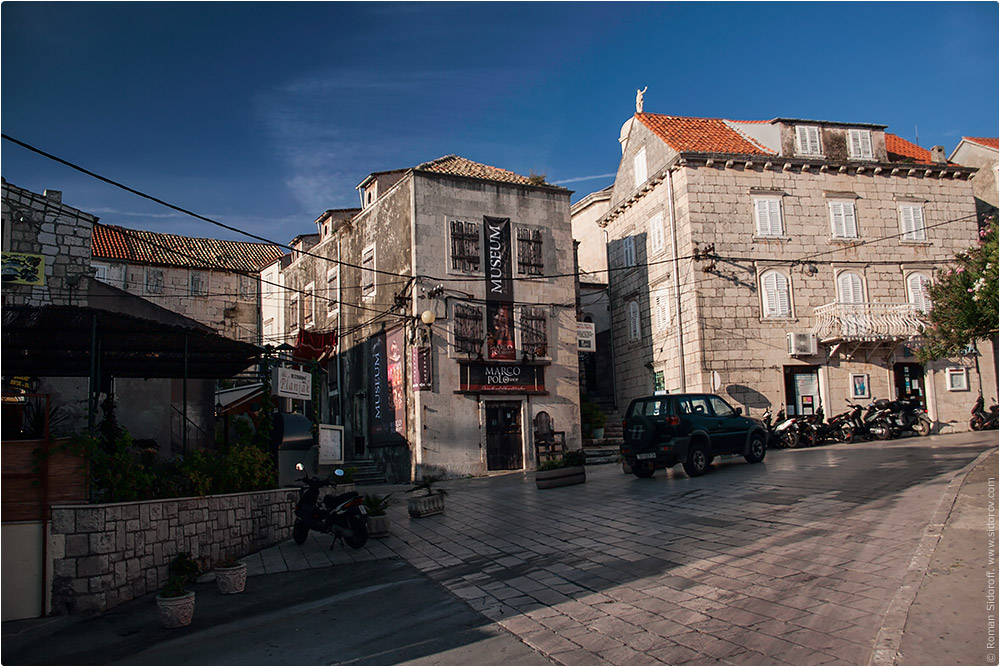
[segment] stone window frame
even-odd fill
[[[189,292],[190,296],[206,296],[208,292],[208,281],[205,280],[206,272],[195,270],[189,270]]]
[[[246,302],[256,302],[257,298],[257,276],[253,276],[245,274],[238,274],[238,300]]]
[[[897,206],[901,236],[900,237],[901,242],[927,242],[926,219],[923,203],[919,202],[905,201],[899,201]],[[909,225],[907,219],[907,211],[911,211]],[[919,217],[919,225],[916,218]]]
[[[661,253],[665,247],[665,237],[663,225],[663,216],[662,212],[657,212],[647,220],[647,228],[650,244],[650,254]]]
[[[950,367],[945,369],[946,377],[946,387],[949,392],[969,391],[968,369],[964,367]]]
[[[823,156],[820,127],[815,125],[795,125],[795,137],[796,155],[819,157]],[[811,150],[814,144],[816,150]]]
[[[775,192],[751,192],[753,205],[754,237],[765,239],[781,239],[785,238],[786,227],[784,218],[783,201],[784,194]],[[762,227],[761,204],[768,203],[766,218],[767,228]],[[773,229],[773,217],[776,213],[778,229],[776,234]],[[769,204],[777,204],[776,212]]]
[[[517,273],[521,275],[532,275],[539,276],[544,275],[544,243],[541,229],[517,226],[515,234],[515,242],[517,250]]]
[[[532,355],[537,358],[549,358],[548,329],[548,307],[541,305],[522,305],[517,308],[517,325],[515,329],[517,337],[517,345],[522,351]]]
[[[867,288],[865,276],[856,270],[849,268],[836,270],[835,277],[835,281],[836,299],[837,303],[854,304],[867,302]],[[846,285],[844,281],[850,277],[858,279],[856,285],[860,294],[860,300],[846,300],[842,298],[846,295],[842,288]],[[855,285],[851,284],[850,288],[851,292],[855,289]]]
[[[926,313],[930,311],[933,305],[926,289],[932,284],[932,277],[925,272],[920,270],[905,271],[904,279],[907,297],[907,301],[922,313]],[[922,293],[918,299],[915,299],[916,293],[916,286],[913,279],[920,279]]]
[[[854,200],[842,197],[832,197],[828,199],[828,214],[831,232],[831,238],[835,240],[854,240],[859,238],[859,229],[857,217],[857,208]],[[843,233],[838,235],[837,222],[837,207],[841,208],[840,216],[843,218]],[[847,228],[853,224],[853,234],[850,234],[851,229]],[[847,215],[848,207],[850,212],[849,216]],[[850,223],[847,222],[850,217]]]
[[[447,230],[449,245],[449,255],[448,272],[454,273],[479,275],[483,274],[482,255],[482,230],[483,226],[480,222],[466,220],[459,218],[448,218],[447,223]],[[464,228],[460,231],[456,229],[459,225]]]
[[[371,300],[377,295],[377,286],[375,277],[377,269],[377,251],[376,244],[372,243],[364,248],[362,252],[361,267],[361,294],[363,300]]]
[[[791,276],[779,267],[761,267],[758,277],[761,313],[761,320],[794,320],[794,312],[793,289]],[[784,304],[778,303],[772,305],[772,301],[768,296],[767,278],[773,275],[781,278],[786,292]],[[780,284],[775,282],[775,300],[779,297]],[[780,312],[782,304],[787,312]]]
[[[854,160],[870,160],[874,159],[874,144],[870,129],[852,128],[847,130],[847,138],[848,158]]]
[[[635,267],[637,264],[637,258],[635,244],[635,240],[633,235],[628,235],[623,238],[623,267],[628,268]]]
[[[661,284],[654,288],[651,293],[653,309],[655,313],[655,318],[657,331],[663,332],[669,329],[671,324],[671,316],[669,288],[667,284]]]
[[[339,264],[327,270],[326,279],[327,303],[327,314],[328,318],[336,317],[340,309],[340,299],[339,295],[340,289],[340,265]]]
[[[453,320],[453,329],[454,351],[456,355],[478,355],[482,354],[485,338],[484,313],[482,308],[471,304],[455,303],[452,314]]]
[[[150,294],[162,294],[164,289],[164,273],[162,268],[154,267],[145,267],[144,280],[145,293]]]

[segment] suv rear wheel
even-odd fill
[[[696,477],[705,474],[709,466],[709,456],[704,445],[701,444],[692,446],[687,459],[683,465],[685,472],[691,477]]]
[[[654,475],[655,469],[655,463],[651,462],[637,462],[632,468],[633,474],[639,478],[650,478]]]

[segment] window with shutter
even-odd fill
[[[639,304],[635,300],[628,302],[628,333],[630,341],[639,341],[641,338],[641,329]]]
[[[339,266],[327,270],[327,312],[328,316],[334,316],[339,310],[339,281],[340,275],[339,270]]]
[[[289,303],[289,327],[290,331],[294,332],[298,330],[300,326],[299,297],[297,295],[290,298]]]
[[[791,316],[789,283],[787,277],[780,272],[771,270],[762,274],[761,278],[764,312],[764,318],[783,318]]]
[[[648,233],[651,247],[651,251],[655,253],[663,250],[664,244],[663,221],[661,213],[657,213],[648,221]]]
[[[522,307],[520,311],[520,323],[521,345],[522,350],[541,357],[547,356],[547,333],[546,312],[544,308],[532,307]]]
[[[452,269],[464,272],[478,272],[480,268],[481,255],[480,244],[480,228],[479,223],[454,220],[450,222],[451,242]]]
[[[852,129],[848,131],[849,139],[848,143],[849,149],[849,157],[856,159],[869,159],[873,158],[873,152],[871,134],[870,130]]]
[[[781,236],[783,232],[781,209],[781,200],[776,197],[755,197],[754,202],[756,225],[756,232],[758,236]]]
[[[190,295],[195,296],[201,296],[207,294],[207,286],[204,273],[193,271],[190,274],[190,281],[189,285],[190,289]]]
[[[821,155],[820,139],[819,128],[815,126],[796,126],[796,152],[801,155]]]
[[[848,201],[830,201],[829,206],[832,234],[834,238],[858,238],[858,233],[855,206],[854,202]]]
[[[314,312],[315,306],[314,283],[310,283],[303,288],[305,293],[303,296],[303,321],[305,329],[311,328],[314,324]]]
[[[163,292],[163,272],[161,269],[147,268],[145,278],[147,293],[154,294],[159,294]]]
[[[908,301],[921,312],[927,312],[931,310],[932,303],[929,297],[928,290],[931,281],[925,274],[917,273],[911,273],[907,279]]]
[[[668,328],[670,319],[670,306],[667,289],[661,286],[654,294],[654,307],[656,315],[657,331],[663,331]]]
[[[838,302],[843,303],[864,303],[863,283],[861,277],[856,273],[849,271],[844,271],[839,274],[837,283],[838,291]]]
[[[361,275],[362,297],[370,297],[374,295],[376,291],[375,279],[376,259],[376,249],[373,244],[363,250],[361,266]]]
[[[647,164],[645,148],[643,146],[637,153],[634,158],[634,165],[635,187],[639,187],[645,183],[647,179]]]
[[[456,303],[454,314],[454,334],[456,351],[460,353],[477,354],[481,352],[484,339],[483,328],[483,317],[481,308]]]
[[[628,236],[623,239],[623,259],[625,267],[632,267],[636,265],[636,258],[634,237]]]
[[[926,239],[923,209],[921,205],[916,205],[905,204],[899,206],[900,214],[902,240],[921,241]]]
[[[543,275],[542,241],[541,230],[522,228],[517,228],[517,242],[518,274]]]

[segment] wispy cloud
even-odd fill
[[[615,177],[617,173],[607,173],[609,174],[604,174],[589,176],[577,177],[553,181],[553,184],[558,185],[587,181]]]

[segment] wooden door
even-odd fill
[[[523,447],[521,421],[521,402],[488,402],[486,409],[487,470],[519,470],[523,468]]]

